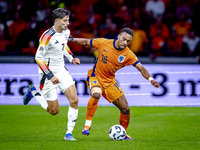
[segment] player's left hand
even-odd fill
[[[69,42],[72,42],[73,41],[73,37],[70,35],[68,39]]]
[[[151,80],[151,84],[156,87],[159,88],[160,86],[160,85],[157,81],[153,80]]]
[[[73,58],[72,63],[76,65],[76,66],[80,64],[80,62],[79,58]]]

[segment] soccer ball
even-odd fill
[[[111,127],[109,131],[109,137],[113,140],[123,140],[124,139],[126,135],[126,131],[124,127],[120,125],[115,125]]]

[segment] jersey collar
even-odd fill
[[[124,49],[118,48],[115,46],[115,43],[117,39],[114,39],[113,44],[113,46],[116,50],[121,51]]]

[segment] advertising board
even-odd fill
[[[148,80],[144,79],[140,73],[135,67],[131,66],[127,66],[117,71],[116,75],[116,79],[123,90],[130,106],[200,106],[200,65],[149,65],[145,64],[144,67],[151,73],[152,77],[160,83],[160,88],[156,88],[152,86]],[[38,64],[0,64],[0,105],[21,105],[23,104],[22,100],[23,96],[26,91],[29,84],[34,84],[39,91]],[[71,64],[65,64],[71,74],[76,83],[77,90],[79,99],[79,106],[86,106],[88,101],[90,97],[90,94],[86,84],[87,71],[92,68],[93,64],[82,64],[78,66]],[[60,105],[69,105],[68,99],[64,96],[58,88],[58,99]],[[101,106],[113,106],[107,101],[102,96],[98,104]],[[37,102],[34,98],[29,104],[33,105],[37,105]]]

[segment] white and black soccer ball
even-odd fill
[[[124,127],[120,125],[114,125],[110,128],[109,133],[109,137],[113,140],[123,140],[124,139],[126,135],[126,131]]]

